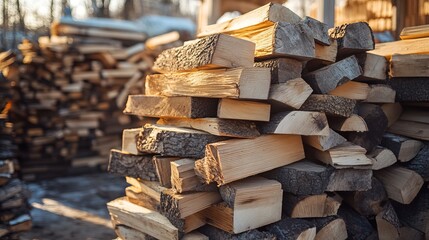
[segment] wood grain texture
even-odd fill
[[[429,38],[420,38],[418,39],[413,39],[396,41],[392,42],[382,43],[376,44],[375,49],[369,52],[370,53],[383,56],[389,59],[395,54],[429,54]]]
[[[196,69],[206,69],[226,67],[226,68],[243,67],[252,67],[253,63],[253,54],[255,47],[254,43],[222,34],[216,34],[201,39],[185,45],[181,47],[173,48],[163,51],[158,57],[154,64],[153,69],[156,71],[164,73],[166,72],[185,71]]]
[[[287,112],[283,112],[277,113],[271,116],[270,122],[266,123],[260,125],[260,132],[264,134],[292,134],[308,136],[325,136],[329,134],[329,128],[328,123],[326,117],[324,113],[307,111],[291,111]]]
[[[200,158],[204,157],[204,148],[206,144],[219,141],[225,140],[226,137],[215,136],[201,131],[183,128],[180,128],[162,125],[154,125],[146,124],[138,137],[137,144],[138,151],[157,154],[164,156],[173,156],[187,158]]]
[[[356,79],[359,81],[368,82],[376,82],[385,81],[387,80],[387,76],[388,68],[389,68],[388,63],[385,57],[379,55],[368,53],[363,53],[359,54],[356,54],[357,59],[359,64],[363,71],[362,75]]]
[[[301,77],[302,65],[300,61],[294,59],[288,58],[276,58],[274,59],[270,59],[257,62],[254,63],[254,67],[263,68],[269,68],[271,73],[271,84],[284,83],[289,80],[294,79]]]
[[[235,98],[252,99],[267,100],[271,79],[269,70],[265,68],[237,68],[235,69],[203,70],[193,72],[171,73],[165,74],[147,75],[145,83],[145,94],[147,95],[172,97],[177,96],[205,97],[212,98]]]
[[[197,98],[189,97],[170,97],[172,98],[155,96],[135,95],[129,95],[127,103],[124,112],[126,114],[151,117],[182,117],[188,118],[211,117],[216,116],[218,100],[216,99]]]
[[[342,136],[333,130],[331,128],[328,135],[324,136],[303,136],[303,141],[305,144],[317,149],[324,151],[328,150],[341,144],[346,142],[347,140]]]
[[[270,112],[271,106],[268,104],[259,102],[249,101],[243,101],[232,99],[220,99],[217,112],[217,118],[228,119],[246,120],[255,121],[269,121],[270,117]]]
[[[158,176],[157,178],[155,167],[153,163],[151,155],[136,155],[125,152],[113,149],[110,152],[110,156],[109,160],[108,169],[109,172],[118,174],[124,176],[128,176],[145,180],[154,181],[158,181]]]
[[[328,25],[317,20],[313,18],[306,16],[303,20],[304,23],[312,30],[313,36],[316,42],[320,44],[328,46],[332,43],[330,43],[330,38],[328,34],[328,29],[329,31]]]
[[[354,112],[356,104],[355,100],[345,98],[336,96],[317,94],[311,94],[301,107],[300,110],[309,111],[314,111],[323,112],[328,115],[335,116],[350,117]]]
[[[404,55],[396,54],[391,57],[390,63],[390,71],[389,73],[390,77],[425,77],[429,76],[429,54],[406,54]]]
[[[353,56],[340,61],[317,70],[304,75],[303,77],[309,84],[313,89],[315,93],[323,93],[325,94],[333,90],[339,86],[347,82],[356,78],[361,74],[361,70],[358,64],[356,57]]]
[[[382,138],[381,145],[391,150],[398,160],[398,161],[403,162],[407,162],[414,158],[420,151],[424,145],[421,141],[416,140],[401,136],[389,133],[385,133]]]
[[[272,107],[272,111],[279,111],[291,109],[299,109],[314,90],[301,78],[297,78],[295,79],[291,79],[284,83],[276,84],[271,84],[270,91],[268,99]]]

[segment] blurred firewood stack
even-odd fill
[[[105,166],[109,149],[120,145],[121,129],[138,125],[138,118],[121,114],[128,94],[138,94],[143,92],[143,78],[150,73],[155,58],[163,49],[176,46],[182,43],[180,32],[173,32],[147,39],[144,44],[140,39],[123,41],[113,30],[111,36],[104,34],[96,36],[85,34],[97,32],[98,28],[79,28],[82,32],[58,32],[64,36],[39,37],[38,43],[25,41],[18,46],[23,56],[19,65],[15,70],[19,73],[16,81],[14,101],[14,115],[23,176],[27,180],[54,177],[72,171]],[[123,30],[124,35],[129,34]]]
[[[29,193],[25,186],[18,177],[19,164],[16,158],[17,147],[14,142],[13,137],[13,126],[9,118],[9,111],[11,107],[12,97],[12,93],[11,82],[6,78],[9,74],[9,66],[15,62],[15,57],[11,51],[0,53],[0,142],[0,239],[19,239],[18,233],[30,229],[32,225],[31,217],[29,214],[29,207],[27,200]]]

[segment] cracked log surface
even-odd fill
[[[314,111],[323,112],[328,115],[332,116],[349,117],[353,114],[356,104],[355,100],[345,98],[337,96],[317,94],[312,94],[307,99],[301,107],[300,110],[309,111]]]
[[[109,172],[118,174],[124,176],[129,176],[135,178],[140,178],[144,180],[155,181],[159,181],[157,176],[155,167],[151,155],[136,155],[124,152],[118,150],[112,149],[110,152],[110,156],[109,160],[108,169]]]

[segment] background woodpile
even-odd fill
[[[106,166],[109,148],[120,146],[120,133],[122,128],[136,126],[138,118],[121,114],[127,95],[131,93],[136,94],[143,92],[142,78],[150,72],[155,56],[165,47],[171,47],[182,41],[179,32],[172,32],[164,36],[157,36],[161,40],[147,39],[146,45],[135,40],[120,41],[106,35],[98,37],[85,37],[77,33],[64,36],[40,37],[38,43],[24,42],[18,47],[23,56],[18,65],[13,69],[15,85],[13,116],[16,128],[16,138],[19,148],[19,158],[21,162],[23,178],[29,180],[58,176],[89,167]]]
[[[327,26],[311,18],[302,19],[286,8],[275,4],[270,4],[226,22],[202,28],[198,40],[187,42],[183,46],[166,50],[159,55],[152,69],[160,73],[145,77],[145,95],[129,95],[124,113],[145,117],[147,123],[141,128],[123,130],[122,150],[111,150],[109,171],[125,176],[130,186],[125,189],[125,196],[107,204],[119,239],[147,238],[170,239],[422,239],[428,236],[428,188],[429,158],[428,85],[429,41],[424,30],[417,33],[408,30],[409,39],[375,46],[372,30],[366,22],[347,24],[328,30]]]
[[[31,217],[28,212],[30,208],[27,202],[30,193],[26,188],[24,184],[18,177],[19,166],[17,156],[18,149],[14,141],[13,123],[12,125],[9,115],[12,104],[12,89],[11,82],[7,78],[9,66],[15,62],[15,57],[10,51],[1,53],[0,54],[0,129],[0,239],[19,239],[18,232],[26,231],[30,229],[32,225]]]

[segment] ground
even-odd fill
[[[33,207],[31,212],[33,219],[33,229],[29,232],[21,234],[22,240],[55,240],[59,239],[64,240],[97,240],[114,239],[115,235],[110,222],[110,218],[106,206],[107,202],[116,198],[124,195],[124,190],[127,185],[124,178],[105,173],[101,173],[72,177],[67,177],[33,183],[29,183],[28,186],[32,194],[30,202]]]

